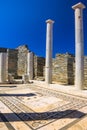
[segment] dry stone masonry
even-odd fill
[[[15,49],[7,49],[8,59],[8,73],[11,74],[16,78],[17,76],[18,62],[18,51]]]
[[[5,65],[3,70],[5,71],[6,77],[6,82],[12,75],[12,78],[20,78],[22,79],[25,75],[25,77],[28,81],[29,74],[28,73],[28,69],[29,65],[27,57],[28,54],[31,53],[33,54],[33,64],[32,62],[33,70],[33,75],[32,79],[39,80],[45,80],[45,59],[46,58],[37,56],[32,52],[30,52],[30,51],[26,45],[22,45],[24,46],[19,46],[19,47],[15,49],[1,48],[0,49],[0,56],[3,53],[7,54],[6,60],[6,64],[3,65]],[[72,85],[76,84],[74,83],[75,79],[75,56],[71,54],[67,53],[65,54],[56,54],[55,58],[52,59],[52,82],[56,82],[61,84],[65,84],[68,85],[68,84]],[[87,89],[87,56],[85,56],[84,59],[84,89]],[[0,72],[0,77],[1,78],[1,70]],[[0,69],[1,67],[1,61],[0,63]],[[3,81],[0,78],[0,81],[0,82]]]
[[[65,84],[74,84],[74,56],[70,54],[66,53],[68,54],[56,54],[56,56],[53,60],[53,66],[52,77],[53,81],[58,82]]]
[[[0,49],[0,54],[5,53],[7,54],[6,63],[4,68],[3,68],[6,72],[6,80],[9,80],[10,82],[9,77],[13,76],[11,77],[17,78],[21,78],[25,76],[26,78],[26,75],[29,75],[29,63],[28,54],[32,53],[33,54],[32,61],[34,63],[31,63],[32,71],[33,72],[32,75],[32,79],[36,79],[39,78],[39,79],[43,78],[43,68],[45,65],[45,58],[37,56],[32,52],[29,51],[31,50],[29,50],[27,45],[22,45],[15,49],[1,48]],[[6,66],[6,71],[5,69]],[[1,67],[3,67],[2,65]]]
[[[76,46],[75,51],[76,49],[75,57],[72,55],[67,53],[65,54],[58,54],[55,56],[57,57],[52,60],[52,51],[53,33],[53,25],[54,21],[50,19],[46,20],[47,25],[46,38],[46,61],[45,58],[36,56],[34,53],[29,50],[27,45],[19,46],[18,48],[14,49],[0,48],[0,81],[1,83],[7,81],[9,77],[9,75],[11,76],[12,74],[13,78],[19,78],[25,77],[23,78],[28,84],[28,80],[31,79],[37,79],[41,77],[44,78],[45,76],[45,80],[47,84],[49,84],[53,82],[51,81],[60,82],[64,84],[74,84],[74,80],[75,81],[75,85],[77,89],[86,89],[87,87],[87,57],[84,57],[84,42],[83,23],[83,9],[86,7],[81,2],[71,7],[75,10],[75,40]]]
[[[84,88],[86,88],[87,90],[87,56],[85,56],[84,59]]]
[[[41,57],[39,57],[35,55],[34,58],[34,78],[37,79],[39,78],[40,80],[40,78],[44,79],[44,70],[45,62],[45,58]]]
[[[17,48],[18,52],[18,72],[17,70],[18,76],[21,76],[27,73],[27,65],[26,67],[27,63],[27,54],[29,50],[28,49],[27,45],[22,45],[24,46],[20,46]]]

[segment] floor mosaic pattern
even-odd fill
[[[20,88],[16,87],[18,88],[2,89],[0,92],[0,130],[43,130],[62,130],[73,129],[73,125],[78,124],[79,120],[81,123],[82,118],[86,118],[87,114],[87,100],[84,98],[77,97],[72,95],[68,95],[61,92],[56,91],[46,88],[38,86],[31,84],[31,85]],[[86,124],[80,127],[82,127],[82,130],[87,130]]]

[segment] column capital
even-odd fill
[[[53,20],[49,19],[45,21],[47,22],[45,23],[49,23],[53,24],[55,22]]]
[[[73,6],[72,5],[72,9],[74,9],[74,10],[78,8],[81,9],[83,9],[87,7],[82,3],[80,2],[78,3]]]

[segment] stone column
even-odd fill
[[[75,85],[78,89],[82,90],[80,89],[83,89],[84,77],[84,47],[83,32],[83,9],[86,7],[81,3],[79,3],[71,7],[75,10],[75,42],[76,46],[75,49],[76,57],[75,55],[76,59],[75,57],[76,62],[75,75]]]
[[[33,80],[33,69],[34,65],[33,60],[34,56],[32,52],[30,52],[28,53],[27,62],[27,73],[29,76],[29,80]]]
[[[6,69],[7,57],[7,53],[0,53],[0,83],[2,83],[6,82],[7,70]]]
[[[54,21],[53,21],[49,19],[49,20],[46,21],[47,25],[46,39],[46,59],[45,72],[45,80],[47,84],[53,83],[52,82],[52,49],[53,35],[53,25]]]

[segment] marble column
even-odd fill
[[[6,82],[6,79],[7,73],[6,67],[7,63],[6,65],[7,61],[7,53],[0,53],[0,83],[2,83]]]
[[[71,7],[75,10],[75,54],[76,52],[75,57],[76,64],[75,69],[75,86],[78,88],[76,89],[81,89],[79,90],[83,89],[84,77],[84,40],[83,36],[84,38],[83,33],[83,10],[85,7],[85,5],[80,2],[80,3],[77,4]]]
[[[33,71],[34,63],[33,62],[34,54],[31,52],[28,53],[27,62],[27,73],[29,76],[29,80],[33,80]]]
[[[49,19],[45,22],[47,23],[47,27],[46,38],[46,59],[45,72],[45,80],[47,84],[51,84],[52,82],[52,49],[53,35],[53,24],[55,22]]]

